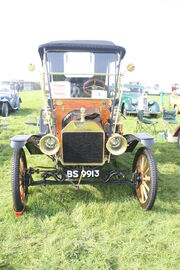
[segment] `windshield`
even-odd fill
[[[143,94],[144,92],[144,87],[140,86],[125,86],[124,84],[123,89],[123,93],[130,93],[139,94]]]
[[[117,75],[118,64],[119,62],[118,55],[113,53],[103,53],[81,52],[48,52],[47,55],[48,72],[50,76],[50,82],[52,94],[53,98],[73,98],[71,97],[80,98],[108,98],[111,96],[111,92],[114,91],[115,86],[115,82]]]
[[[19,87],[17,87],[18,84],[16,82],[12,81],[2,81],[0,84],[0,88],[3,89],[10,90],[14,90]]]
[[[3,87],[5,86],[0,86],[0,93],[4,93],[9,94],[11,93],[11,90],[6,88]]]

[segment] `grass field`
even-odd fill
[[[141,270],[152,269],[162,270],[171,269],[180,269],[180,153],[176,143],[169,143],[156,137],[156,144],[152,148],[157,162],[159,177],[159,184],[157,197],[153,211],[143,211],[129,186],[81,186],[79,192],[75,192],[72,186],[59,186],[33,187],[29,188],[29,196],[26,210],[20,218],[16,218],[12,210],[11,185],[11,164],[12,150],[9,145],[9,141],[4,131],[0,138],[0,265],[0,269],[60,269],[64,270],[75,269],[93,270],[98,269],[137,269]],[[21,110],[10,115],[7,119],[11,136],[24,133],[25,123],[29,114],[38,115],[42,104],[40,91],[21,92],[22,103]],[[132,162],[135,152],[131,154],[124,154],[114,161],[116,166],[131,171]],[[136,118],[130,116],[123,120],[125,127],[125,133],[135,132]],[[45,165],[49,164],[49,160],[44,157],[31,156],[27,153],[28,164],[40,164]],[[157,132],[162,131],[162,120],[159,116]],[[168,107],[168,96],[164,103]],[[180,122],[180,114],[177,118]]]

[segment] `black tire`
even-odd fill
[[[145,147],[141,147],[137,152],[134,159],[133,164],[132,171],[135,175],[135,192],[139,201],[141,206],[145,209],[147,210],[151,210],[154,204],[156,197],[158,185],[158,175],[156,162],[153,154],[151,150]],[[141,161],[141,166],[140,164]]]
[[[23,211],[25,208],[25,204],[27,197],[28,192],[28,188],[27,177],[24,176],[26,175],[25,173],[27,168],[27,164],[25,154],[23,149],[22,148],[20,149],[15,149],[13,154],[12,165],[12,189],[13,205],[14,211],[17,213],[23,212]]]
[[[18,103],[19,101],[18,106],[18,110],[20,110],[20,98],[19,100]]]
[[[123,104],[122,109],[123,110],[121,110],[123,115],[126,117],[127,115],[127,111],[126,106],[127,105]]]
[[[180,131],[179,129],[178,136],[178,141],[177,141],[179,149],[180,149]]]
[[[2,116],[7,117],[9,113],[9,108],[7,103],[5,101],[2,105]]]

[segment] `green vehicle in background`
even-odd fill
[[[144,110],[144,115],[149,116],[156,117],[160,112],[160,107],[158,102],[152,99],[148,100],[147,95],[146,91],[145,93],[145,89],[142,85],[135,83],[132,83],[128,84],[123,84],[121,88],[122,94],[122,96],[120,106],[120,110],[124,115],[131,114],[137,114],[138,110]]]

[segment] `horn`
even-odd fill
[[[51,134],[48,134],[44,136],[40,139],[39,145],[40,149],[44,154],[49,155],[53,155],[57,153],[60,147],[60,145],[59,141],[55,136]]]
[[[113,155],[117,155],[116,156],[123,154],[126,150],[128,145],[127,142],[127,141],[122,135],[115,133],[108,139],[108,140],[106,144],[106,147],[109,152]]]

